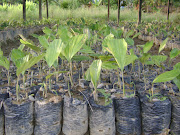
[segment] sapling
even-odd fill
[[[107,51],[109,51],[114,57],[122,73],[123,90],[123,98],[125,95],[125,89],[124,80],[123,73],[124,67],[131,63],[136,59],[137,59],[137,56],[135,55],[127,55],[127,44],[125,40],[123,39],[111,39],[113,40],[109,40],[107,45],[108,45]]]

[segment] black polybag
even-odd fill
[[[33,114],[34,110],[33,107],[34,103],[32,101],[28,100],[26,100],[19,104],[13,103],[13,100],[10,98],[7,98],[3,104],[4,108],[5,120],[5,134],[8,135],[32,135],[33,133],[33,127],[34,129],[33,120]]]
[[[117,134],[122,134],[126,135],[128,134],[141,135],[141,120],[140,103],[139,99],[136,95],[135,97],[127,98],[116,98],[112,101],[114,101],[115,108],[116,124],[116,128]]]

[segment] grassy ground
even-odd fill
[[[73,18],[77,19],[82,17],[86,18],[93,19],[107,20],[107,7],[103,6],[98,7],[84,8],[83,7],[75,9],[63,9],[58,6],[54,5],[50,5],[49,10],[50,19],[51,18],[56,19],[65,20],[69,18]],[[20,5],[6,6],[8,5],[0,6],[0,13],[1,11],[0,18],[0,22],[6,20],[11,20],[9,21],[16,20],[22,20],[22,5],[18,4]],[[122,9],[120,15],[121,21],[137,21],[138,19],[138,11],[134,9]],[[155,20],[160,21],[158,20],[164,21],[162,20],[166,21],[166,14],[164,14],[160,12],[155,12],[157,13],[143,13],[142,16],[142,20],[145,21],[150,22]],[[30,2],[28,3],[27,4],[27,20],[34,20],[38,19],[38,14],[39,16],[38,9],[38,5]],[[114,9],[110,9],[110,20],[112,21],[116,21],[117,19],[117,10]],[[180,13],[171,13],[170,16],[170,20],[173,21],[175,20]],[[46,17],[46,10],[44,6],[43,7],[43,17]]]

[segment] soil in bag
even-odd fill
[[[180,135],[180,96],[170,96],[170,97],[172,104],[172,116],[171,120],[170,133],[173,135]]]
[[[125,98],[121,98],[123,97],[117,98],[117,97],[113,99],[114,104],[115,108],[116,127],[117,135],[141,135],[141,119],[140,106],[140,102],[138,97],[136,96],[132,96],[134,97]]]
[[[79,95],[77,98],[77,95],[70,98],[68,95],[65,95],[64,98],[63,118],[63,130],[62,128],[63,134],[68,135],[84,135],[88,130],[88,114],[87,99],[84,99],[84,96],[86,95]]]
[[[40,91],[36,94],[35,101],[35,124],[34,135],[56,135],[60,134],[61,130],[62,111],[62,109],[63,101],[61,96],[52,94],[53,93],[47,93],[47,97],[45,98],[43,97],[43,93],[44,92]]]
[[[34,129],[33,120],[33,102],[29,100],[26,100],[19,102],[16,101],[11,99],[12,98],[7,98],[3,104],[4,108],[5,120],[5,134],[8,135],[32,135],[33,133],[33,127]]]
[[[111,103],[105,106],[105,105],[100,103],[102,99],[103,101],[106,99],[102,98],[103,99],[99,98],[99,103],[96,103],[91,96],[90,103],[92,107],[92,111],[90,108],[89,111],[89,125],[90,135],[115,135],[116,131],[115,126],[115,116],[114,107],[113,103]]]
[[[170,124],[171,116],[171,103],[169,99],[168,98],[162,101],[158,99],[157,99],[151,101],[145,96],[143,100],[141,100],[142,114],[142,131],[144,135],[149,135],[168,134]]]

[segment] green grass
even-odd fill
[[[74,9],[64,9],[56,5],[50,5],[49,8],[49,17],[53,19],[65,20],[71,18],[77,19],[82,17],[88,19],[97,19],[105,21],[107,20],[107,7],[103,6],[98,7],[84,8],[83,7]],[[20,4],[16,5],[6,5],[0,6],[0,13],[1,11],[0,18],[0,22],[6,20],[12,21],[13,20],[22,20],[22,5]],[[134,9],[123,9],[125,10],[121,10],[120,17],[121,21],[135,21],[135,23],[138,19],[138,11]],[[142,16],[142,21],[149,22],[156,20],[166,21],[166,14],[160,13],[162,12],[159,12],[155,13],[143,13]],[[37,20],[38,18],[39,13],[38,12],[38,5],[31,2],[27,2],[27,20]],[[110,21],[116,21],[117,19],[117,10],[113,9],[110,9]],[[171,13],[170,16],[170,20],[173,21],[177,18],[178,14],[179,13]],[[45,19],[46,15],[46,10],[44,4],[43,6],[43,16]]]

